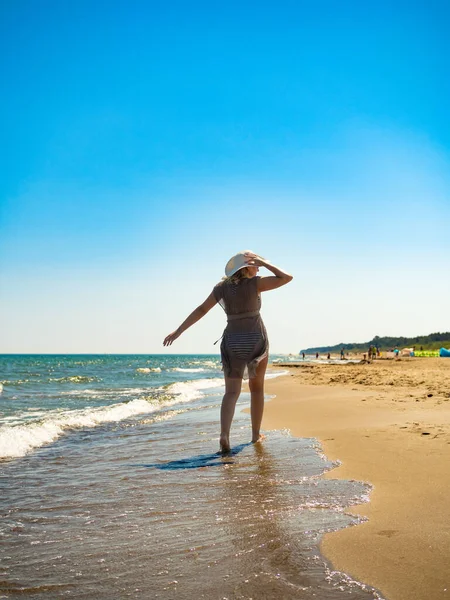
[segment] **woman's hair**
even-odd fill
[[[247,278],[248,271],[247,267],[244,267],[240,269],[235,273],[229,277],[223,277],[221,283],[237,283],[246,278]]]

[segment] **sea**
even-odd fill
[[[225,455],[218,453],[219,413],[224,388],[219,355],[0,355],[0,598],[32,599],[70,598],[91,600],[150,599],[183,600],[346,599],[357,600],[382,599],[380,592],[344,573],[336,571],[318,549],[323,534],[359,524],[362,518],[350,514],[352,506],[369,500],[371,489],[366,482],[321,478],[337,465],[326,458],[317,439],[293,437],[288,430],[266,431],[263,443],[251,444],[249,394],[243,391],[237,405],[231,436],[232,451]],[[267,378],[279,376],[282,371],[268,368]],[[287,357],[272,355],[271,360],[280,361]]]

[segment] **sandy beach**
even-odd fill
[[[267,382],[266,392],[277,397],[266,404],[263,426],[266,430],[288,428],[295,436],[319,438],[327,458],[341,461],[341,465],[324,476],[332,479],[341,478],[365,481],[373,485],[369,503],[353,507],[348,511],[368,518],[365,523],[326,535],[320,548],[335,568],[379,589],[388,600],[440,600],[450,597],[450,360],[435,358],[410,358],[398,360],[377,360],[370,364],[308,364],[288,365],[289,374]]]

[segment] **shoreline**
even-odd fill
[[[322,477],[333,479],[354,479],[370,483],[373,487],[368,503],[350,507],[346,512],[368,518],[364,523],[325,535],[320,546],[322,554],[332,563],[333,567],[377,589],[389,600],[438,600],[450,598],[450,473],[450,360],[415,358],[397,361],[375,361],[371,364],[271,365],[271,368],[288,370],[290,374],[266,381],[266,393],[277,396],[265,406],[263,430],[289,428],[294,436],[318,438],[328,459],[342,463]]]

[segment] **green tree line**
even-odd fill
[[[442,347],[450,349],[450,332],[436,332],[425,336],[407,337],[395,337],[383,336],[385,337],[376,336],[371,340],[361,343],[341,343],[331,346],[312,347],[300,350],[300,353],[304,352],[308,354],[319,352],[320,353],[334,353],[339,352],[343,347],[346,352],[365,352],[371,345],[385,351],[397,347],[400,349],[406,347],[415,347],[417,351],[421,348],[424,350],[437,350]]]

